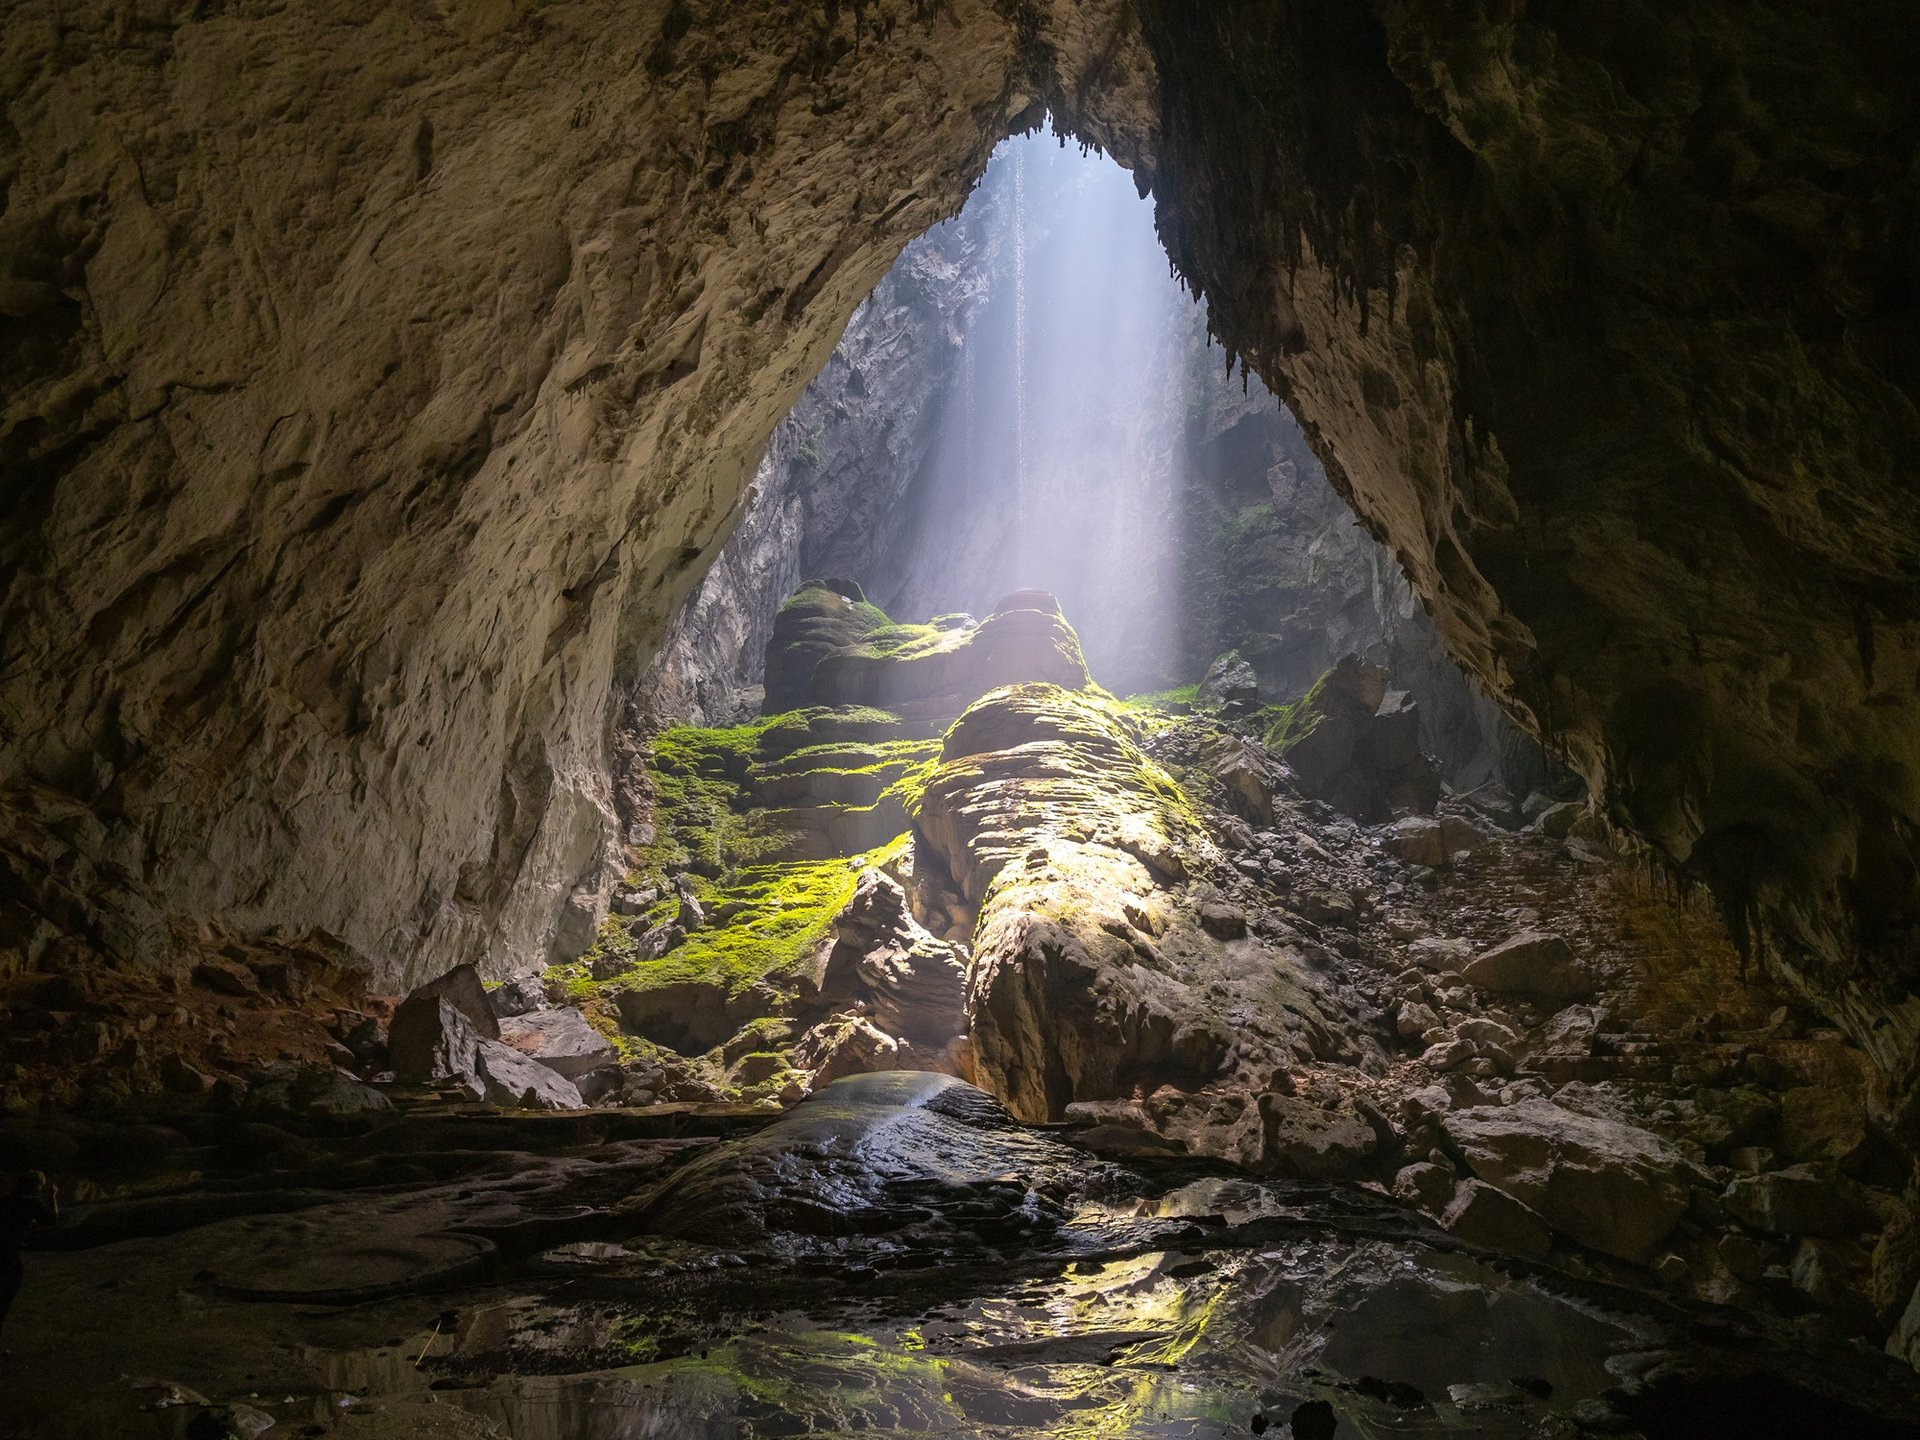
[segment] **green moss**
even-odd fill
[[[1170,714],[1188,713],[1199,705],[1198,693],[1200,684],[1195,682],[1161,691],[1140,693],[1126,697],[1120,703],[1132,708],[1154,710]]]
[[[1314,730],[1321,716],[1320,700],[1333,670],[1329,669],[1320,676],[1302,697],[1288,704],[1264,707],[1262,712],[1264,744],[1271,750],[1282,753]]]
[[[971,631],[939,628],[930,624],[912,624],[887,622],[864,637],[854,652],[867,658],[879,660],[910,660],[961,648],[966,643]]]
[[[930,750],[924,757],[906,767],[902,772],[882,793],[881,802],[898,801],[909,818],[917,819],[928,782],[940,764],[940,741],[929,742]]]
[[[745,867],[728,883],[714,887],[713,898],[717,906],[738,906],[729,922],[697,930],[665,957],[644,963],[618,980],[622,988],[641,988],[682,981],[720,982],[734,995],[765,979],[780,983],[794,978],[828,932],[835,917],[850,900],[865,857]]]

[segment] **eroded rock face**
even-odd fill
[[[168,913],[336,934],[392,975],[417,979],[461,958],[585,948],[614,827],[606,751],[610,708],[725,527],[765,436],[901,245],[956,204],[996,137],[1044,104],[1162,194],[1161,233],[1223,335],[1294,406],[1341,488],[1402,561],[1453,653],[1575,758],[1617,817],[1718,893],[1888,1067],[1914,1053],[1916,869],[1916,532],[1905,486],[1917,460],[1909,98],[1916,35],[1881,9],[1560,16],[1400,5],[1194,8],[1155,0],[914,9],[649,6],[470,11],[296,9],[142,24],[39,0],[8,16],[9,200],[0,231],[9,368],[0,438],[8,468],[0,746],[14,836],[61,816],[62,844],[106,883],[77,899],[52,880],[47,855],[9,840],[37,916],[111,908],[115,951],[152,958]]]
[[[5,63],[15,175],[0,242],[10,343],[4,414],[6,620],[4,770],[13,811],[81,801],[103,818],[88,851],[126,856],[161,910],[337,934],[394,979],[418,979],[469,957],[523,964],[590,941],[613,830],[608,712],[726,528],[767,433],[829,351],[845,318],[910,237],[952,211],[1030,91],[1014,81],[1016,33],[985,4],[906,23],[735,9],[701,19],[663,4],[531,17],[335,11],[124,30],[108,19],[41,8],[10,15]],[[912,138],[888,165],[863,159],[874,121]],[[165,941],[147,930],[123,944],[150,959]],[[892,99],[849,112],[827,93]],[[315,80],[319,53],[353,79]]]
[[[1138,746],[1110,703],[1043,685],[1022,685],[988,694],[951,727],[915,818],[916,846],[950,874],[969,903],[978,907],[967,1005],[981,1080],[1022,1120],[1058,1119],[1071,1106],[1144,1096],[1165,1085],[1186,1094],[1239,1074],[1232,1115],[1203,1143],[1257,1162],[1268,1148],[1246,1075],[1291,1061],[1295,1041],[1309,1053],[1341,1048],[1295,954],[1247,936],[1246,916],[1187,885],[1221,860],[1187,798]]]

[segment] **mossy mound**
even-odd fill
[[[867,602],[859,586],[850,580],[808,580],[785,602],[777,615],[767,648],[763,679],[766,711],[771,714],[816,703],[811,679],[818,662],[829,654],[862,644],[875,632],[893,628],[884,612]]]
[[[1164,879],[1182,879],[1188,870],[1183,855],[1207,848],[1205,825],[1180,786],[1139,748],[1143,724],[1121,701],[1049,685],[1023,684],[995,690],[969,709],[946,734],[939,763],[927,778],[915,830],[947,867],[969,900],[977,904],[1006,866],[1049,839],[1127,852]]]
[[[757,1077],[748,1083],[735,1062],[706,1054],[745,1025],[786,1008],[808,981],[821,948],[851,897],[860,872],[891,842],[902,839],[921,780],[937,759],[941,740],[887,712],[867,707],[813,707],[730,727],[677,727],[657,733],[646,746],[655,831],[626,880],[630,913],[609,916],[588,954],[548,973],[593,1022],[636,1059],[659,1047],[679,1057],[700,1056],[699,1070],[724,1094],[785,1083],[764,1061],[745,1067]]]
[[[770,713],[809,703],[837,706],[883,706],[898,714],[921,717],[953,716],[985,692],[1006,684],[1035,680],[1080,690],[1091,683],[1078,638],[1051,594],[1025,590],[1006,597],[989,617],[975,624],[966,616],[943,616],[931,624],[896,624],[871,605],[820,582],[809,582],[782,609],[767,649],[765,702]]]

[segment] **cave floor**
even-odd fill
[[[418,1116],[402,1155],[340,1175],[343,1190],[190,1186],[92,1207],[61,1252],[32,1255],[0,1365],[5,1434],[28,1436],[839,1436],[1231,1436],[1426,1436],[1908,1434],[1920,1419],[1920,1386],[1863,1347],[1821,1343],[1787,1323],[1598,1282],[1475,1249],[1365,1190],[1253,1178],[1184,1158],[1091,1151],[1084,1135],[1013,1125],[983,1093],[946,1077],[890,1072],[842,1081],[777,1119],[717,1111],[647,1118]]]

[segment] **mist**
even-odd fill
[[[1210,369],[1203,308],[1174,279],[1154,227],[1152,202],[1137,195],[1131,176],[1111,160],[1042,132],[1009,139],[998,149],[967,210],[984,209],[989,286],[958,337],[952,373],[899,543],[867,580],[876,600],[901,619],[958,611],[982,614],[1008,591],[1035,587],[1053,592],[1078,630],[1097,678],[1126,689],[1176,682],[1182,519],[1190,430],[1223,392],[1240,401],[1241,385]]]

